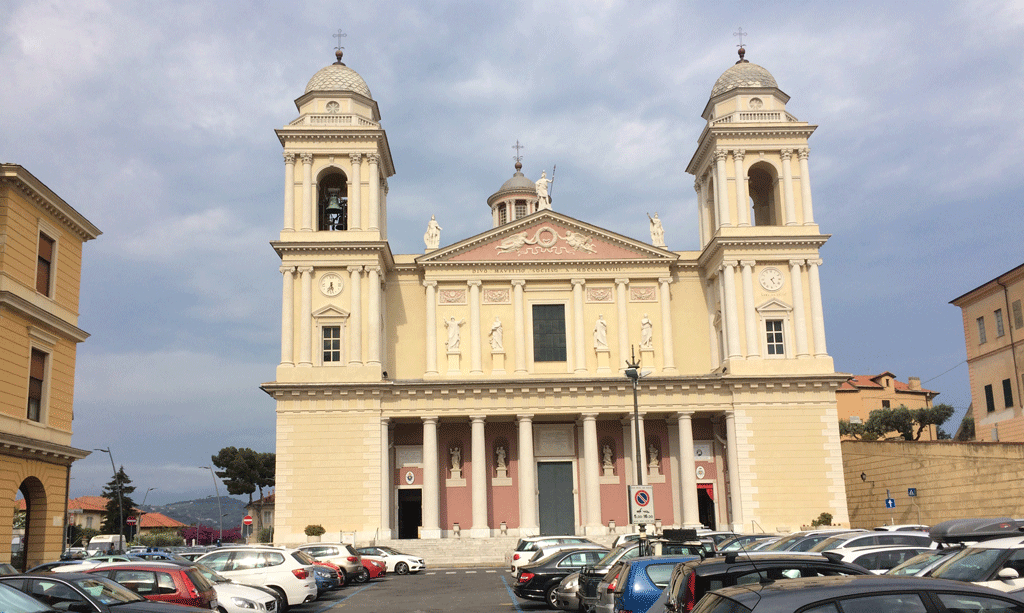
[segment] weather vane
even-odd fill
[[[340,28],[337,33],[331,36],[338,39],[338,45],[334,48],[338,51],[344,50],[344,47],[340,46],[341,38],[347,37],[347,34],[343,33],[343,32]]]
[[[517,139],[515,146],[511,147],[516,150],[517,154],[513,157],[516,162],[521,162],[522,158],[521,149],[525,147],[521,145]]]
[[[733,33],[733,35],[739,37],[739,41],[738,47],[743,48],[744,46],[743,40],[743,36],[750,35],[742,31],[742,27],[740,27],[737,32]]]

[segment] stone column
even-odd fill
[[[381,483],[381,513],[380,520],[381,538],[390,540],[391,530],[392,498],[394,489],[393,482],[393,470],[391,464],[390,425],[390,418],[382,417],[380,423]]]
[[[471,416],[471,456],[472,468],[471,477],[472,525],[470,536],[476,538],[486,538],[490,536],[490,531],[487,521],[487,458],[485,436],[485,416]]]
[[[791,163],[792,149],[782,149],[780,152],[782,162],[783,178],[783,187],[785,211],[785,225],[796,225],[796,220]]]
[[[660,293],[659,295],[661,310],[662,354],[663,360],[663,370],[668,373],[676,372],[676,367],[674,363],[674,347],[673,336],[670,285],[673,280],[669,277],[658,279],[660,286]]]
[[[629,279],[620,278],[615,280],[616,286],[616,296],[617,318],[616,324],[618,340],[619,359],[618,368],[620,371],[624,371],[626,361],[630,359],[629,335],[628,330],[629,325],[627,311],[627,291]]]
[[[375,153],[366,155],[369,163],[368,169],[369,193],[369,211],[368,230],[379,230],[380,223],[381,185],[381,178],[379,169],[380,155]]]
[[[596,422],[597,413],[583,413],[581,417],[583,421],[584,474],[585,508],[584,528],[586,534],[596,534],[604,532],[601,515],[600,484],[600,464]]]
[[[361,221],[361,162],[362,154],[358,153],[349,153],[352,170],[352,175],[349,179],[348,188],[348,223],[347,228],[350,230],[359,230],[363,229]]]
[[[424,285],[426,293],[425,299],[426,305],[426,335],[425,333],[426,343],[425,351],[426,359],[426,375],[438,375],[437,358],[438,348],[437,343],[436,292],[437,281],[424,281]]]
[[[470,353],[471,367],[470,374],[483,374],[482,365],[480,306],[480,288],[483,283],[479,280],[471,280],[467,282],[469,287],[470,307]]]
[[[421,538],[440,538],[439,513],[439,475],[437,429],[437,417],[423,417],[423,473]]]
[[[719,222],[719,227],[728,226],[732,226],[727,186],[726,167],[727,150],[719,149],[714,152],[714,157],[716,165],[715,172],[715,198],[717,206],[716,210]]]
[[[800,172],[803,225],[810,225],[814,224],[811,190],[809,175],[809,167],[808,162],[809,148],[805,147],[797,150],[799,160]]]
[[[350,314],[349,319],[351,328],[350,337],[350,347],[349,364],[353,366],[362,366],[362,330],[363,326],[361,312],[361,273],[364,266],[349,266],[347,269],[350,274]]]
[[[724,284],[725,314],[727,329],[728,352],[730,360],[742,358],[738,325],[738,310],[736,298],[735,277],[735,268],[738,262],[732,261],[724,261],[722,267],[722,273]]]
[[[368,304],[367,323],[368,345],[368,364],[380,366],[382,360],[381,351],[381,319],[382,315],[381,306],[381,268],[377,266],[370,266],[366,267],[368,274]]]
[[[720,350],[720,359],[723,363],[728,360],[729,349],[728,338],[729,333],[727,321],[727,313],[725,292],[724,273],[720,266],[718,273],[717,280],[717,287],[719,300],[718,304],[720,311],[720,319],[719,324],[721,328],[721,338],[719,352]]]
[[[802,282],[802,267],[805,262],[804,260],[789,260],[790,267],[793,299],[793,322],[796,351],[796,357],[801,358],[809,357],[807,337],[807,330]]]
[[[309,153],[302,153],[301,158],[303,165],[302,202],[302,221],[301,230],[306,231],[313,231],[314,205],[315,199],[313,195],[312,182],[312,168],[313,154]]]
[[[735,531],[741,531],[745,525],[742,506],[742,498],[741,494],[735,416],[734,412],[730,411],[726,413],[727,445],[727,467],[729,475],[729,496],[731,516],[731,528]]]
[[[707,176],[700,177],[699,184],[700,212],[703,224],[703,232],[701,245],[702,247],[709,242],[714,235],[716,230],[715,222],[718,219],[712,220],[712,210],[708,201],[707,184]]]
[[[313,267],[299,267],[297,271],[301,274],[300,321],[300,358],[299,367],[312,367],[312,351],[311,347],[312,339],[312,277]]]
[[[281,362],[282,366],[294,366],[294,276],[296,268],[292,266],[282,266],[278,269],[283,275],[282,312]]]
[[[285,165],[284,208],[284,230],[294,230],[295,221],[294,200],[294,195],[295,184],[294,177],[295,153],[289,152],[283,154]]]
[[[525,280],[512,280],[513,292],[515,339],[515,373],[526,373],[526,340],[525,317],[524,288]]]
[[[537,522],[536,499],[537,490],[535,474],[535,463],[533,451],[533,443],[532,414],[517,415],[519,430],[519,457],[517,470],[519,478],[519,503],[520,537],[536,535],[539,531]]]
[[[825,331],[819,273],[818,267],[823,263],[821,259],[808,260],[810,302],[814,353],[815,357],[826,357],[827,353]]]
[[[701,525],[699,517],[696,471],[694,460],[695,454],[692,430],[692,411],[682,411],[675,414],[678,418],[677,425],[679,437],[680,457],[679,461],[682,493],[681,505],[684,528],[699,528]]]
[[[746,150],[738,149],[733,151],[735,179],[735,196],[737,204],[738,218],[738,226],[751,226],[751,209],[747,192],[746,175],[743,170],[744,166],[743,162]]]
[[[572,279],[571,281],[573,288],[573,315],[574,331],[573,338],[575,369],[575,373],[585,373],[587,369],[585,349],[584,303],[584,293],[585,279]]]
[[[740,261],[741,268],[741,278],[743,294],[744,322],[746,346],[746,358],[759,357],[759,349],[758,334],[754,301],[754,290],[752,270],[756,262],[752,260]]]
[[[698,233],[699,243],[702,247],[706,242],[705,235],[707,224],[704,213],[704,205],[702,199],[700,183],[699,179],[695,181],[693,186],[697,196]]]

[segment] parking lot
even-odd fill
[[[435,569],[414,575],[398,576],[392,575],[360,585],[351,585],[324,595],[315,602],[293,607],[290,611],[294,613],[322,613],[333,610],[354,613],[386,612],[391,613],[414,612],[475,613],[481,611],[515,612],[550,611],[543,603],[519,601],[510,591],[513,580],[506,569],[487,568],[465,569]]]

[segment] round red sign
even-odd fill
[[[243,519],[243,524],[247,525],[251,525],[253,522],[252,516],[246,515]]]
[[[126,520],[126,524],[132,526],[136,525],[138,519],[134,516],[128,516]]]

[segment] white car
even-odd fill
[[[851,533],[836,535],[823,540],[807,551],[812,552],[821,552],[841,548],[899,546],[919,547],[927,549],[935,549],[939,546],[926,532],[914,531],[874,531],[863,533]]]
[[[418,557],[402,553],[390,547],[372,546],[355,549],[361,556],[366,558],[383,562],[386,566],[386,572],[401,575],[420,572],[426,568],[424,560]]]
[[[206,566],[225,577],[243,584],[268,587],[281,595],[286,607],[314,601],[317,596],[313,559],[303,552],[296,549],[281,548],[265,546],[219,548],[201,557],[195,561]]]
[[[840,559],[845,562],[854,563],[870,571],[874,574],[884,574],[889,570],[924,552],[930,551],[929,547],[915,546],[893,546],[865,546],[845,548],[836,548],[824,553],[831,559]]]
[[[541,536],[521,538],[518,542],[514,550],[507,558],[510,565],[510,573],[514,576],[516,575],[519,567],[525,564],[532,558],[533,552],[546,546],[566,543],[567,544],[585,544],[589,545],[595,543],[587,538],[573,535],[563,535],[559,536]]]
[[[1015,591],[1024,588],[1024,536],[994,539],[975,543],[952,555],[932,570],[929,576],[968,582],[1006,592]]]

